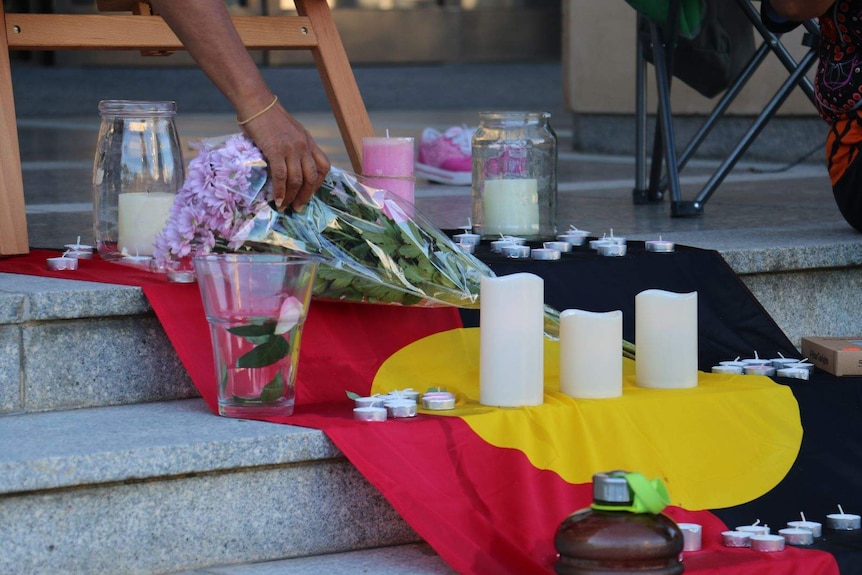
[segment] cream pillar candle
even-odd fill
[[[136,192],[118,194],[118,250],[132,256],[153,256],[155,238],[163,229],[168,219],[170,210],[175,198],[175,194],[164,192]]]
[[[539,405],[543,404],[544,382],[544,280],[537,275],[525,273],[518,273],[499,277],[482,277],[480,287],[480,403],[489,406],[512,407]]]
[[[636,372],[636,384],[640,387],[666,389],[695,387],[697,383],[698,346],[697,339],[697,292],[682,294],[654,289],[650,289],[637,294],[635,304],[635,343],[637,347]]]
[[[623,370],[621,349],[622,345],[622,312],[618,310],[605,313],[596,313],[582,310],[568,309],[560,313],[560,392],[575,398],[614,398],[622,395]]]
[[[484,235],[523,235],[530,236],[538,233],[540,224],[538,200],[538,184],[536,179],[488,179],[484,183],[483,199]]]

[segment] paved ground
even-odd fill
[[[600,235],[613,228],[615,234],[643,240],[660,235],[685,244],[717,249],[780,246],[801,242],[853,241],[860,235],[846,225],[834,205],[825,168],[817,161],[786,167],[795,157],[769,164],[742,161],[708,202],[703,217],[670,218],[669,204],[633,206],[634,160],[628,153],[594,155],[574,148],[573,115],[563,107],[560,63],[537,64],[359,68],[355,72],[377,133],[418,137],[425,126],[476,125],[480,109],[550,110],[559,139],[559,227],[574,225]],[[196,70],[47,69],[15,64],[13,68],[30,238],[33,247],[57,247],[81,235],[83,241],[92,242],[91,171],[99,120],[96,105],[102,98],[175,99],[179,104],[177,126],[185,146],[194,139],[237,131],[225,101]],[[278,92],[340,167],[350,168],[340,138],[312,69],[266,69]],[[441,228],[463,225],[470,213],[470,187],[449,187],[417,182],[417,206]],[[698,159],[683,172],[683,197],[690,200],[700,189],[716,162]]]

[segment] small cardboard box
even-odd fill
[[[855,375],[862,375],[862,336],[856,337],[803,337],[801,344],[802,354],[815,366],[836,376]]]

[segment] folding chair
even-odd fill
[[[819,36],[819,28],[814,20],[803,23],[806,29],[805,44],[810,48],[798,62],[788,51],[778,36],[765,28],[760,19],[759,11],[753,6],[751,0],[735,0],[737,5],[751,22],[763,41],[714,106],[699,128],[690,139],[682,153],[678,157],[672,115],[670,90],[673,73],[673,58],[677,42],[681,0],[669,0],[666,23],[660,28],[656,21],[638,11],[638,31],[645,22],[649,29],[649,39],[642,39],[638,33],[636,60],[636,168],[633,200],[635,204],[645,204],[663,201],[665,191],[670,189],[671,217],[686,217],[702,215],[706,203],[781,106],[798,85],[814,104],[814,87],[806,74],[816,61],[816,40]],[[770,52],[774,53],[789,74],[787,78],[693,200],[683,200],[681,196],[679,174],[701,145]],[[649,181],[646,186],[647,115],[646,104],[646,41],[652,49],[658,99],[658,108]]]
[[[160,16],[154,15],[148,3],[140,0],[98,0],[98,10],[132,12],[127,14],[7,14],[0,3],[0,135],[0,255],[26,254],[29,250],[19,148],[9,54],[9,50],[140,50],[145,55],[164,54],[185,48]],[[362,137],[373,136],[373,129],[326,0],[295,0],[298,16],[249,16],[232,18],[247,49],[304,49],[311,50],[354,170],[361,173],[362,157]]]

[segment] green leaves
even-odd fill
[[[263,389],[260,396],[260,401],[264,403],[270,403],[278,401],[283,395],[285,383],[280,370],[275,376]]]
[[[228,328],[228,332],[253,344],[253,348],[239,358],[236,363],[236,368],[245,369],[257,369],[275,364],[287,357],[291,351],[291,345],[284,336],[275,333],[277,322],[267,318],[258,318],[251,320],[250,324]],[[272,379],[264,386],[258,400],[263,403],[270,403],[278,401],[283,395],[285,383],[280,369]]]
[[[280,336],[270,337],[242,356],[237,361],[237,368],[259,368],[274,364],[287,356],[290,350],[290,346],[285,338]]]

